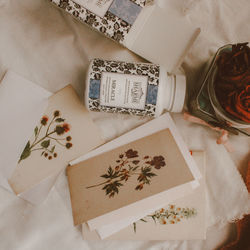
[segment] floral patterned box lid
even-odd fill
[[[140,0],[94,0],[90,1],[84,0],[49,0],[55,5],[61,9],[75,17],[76,19],[124,46],[149,61],[164,66],[168,72],[173,72],[180,66],[186,54],[200,33],[200,29],[196,27],[192,27],[185,16],[180,16],[170,9],[163,9],[157,5],[154,1]]]

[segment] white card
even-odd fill
[[[154,133],[161,130],[168,128],[171,132],[175,139],[179,149],[181,152],[193,175],[195,180],[200,179],[200,173],[194,161],[190,155],[173,122],[169,114],[165,114],[159,118],[153,120],[147,123],[108,143],[85,155],[74,161],[70,162],[71,165],[76,164],[84,160],[89,159],[96,156],[125,144],[132,142],[138,139]],[[92,230],[102,227],[103,225],[107,225],[111,223],[120,221],[124,218],[130,217],[131,218],[141,216],[143,212],[142,209],[143,206],[145,212],[157,209],[165,204],[166,200],[169,201],[169,190],[165,191],[158,194],[148,198],[113,211],[92,219],[88,221],[88,224]],[[188,191],[186,184],[182,186],[175,187],[182,195],[184,191]],[[190,191],[192,187],[189,182]],[[171,192],[175,192],[174,188]]]
[[[122,223],[118,223],[101,228],[107,230],[108,232],[103,231],[100,238],[100,229],[95,231],[90,231],[87,224],[82,224],[82,232],[84,240],[99,240],[104,238],[107,240],[182,240],[205,239],[206,235],[205,214],[205,163],[205,156],[204,152],[192,152],[193,156],[196,161],[203,176],[200,182],[201,185],[188,195],[179,199],[173,201],[157,211],[153,211],[143,218],[143,220],[139,220],[123,229],[120,230]],[[110,233],[108,237],[103,237],[106,233],[106,235]],[[126,222],[126,217],[123,222]]]

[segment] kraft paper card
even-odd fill
[[[111,141],[74,160],[70,162],[71,166],[93,157],[112,150],[121,146],[153,134],[160,131],[168,128],[175,139],[177,145],[189,167],[195,179],[194,181],[180,185],[137,202],[113,211],[104,215],[92,219],[87,222],[90,230],[96,230],[102,239],[103,238],[107,237],[125,228],[145,216],[163,207],[167,204],[192,192],[195,187],[199,186],[199,180],[201,176],[200,172],[189,152],[176,127],[169,113],[165,113],[165,114],[142,125]]]
[[[106,238],[105,240],[181,240],[206,239],[205,212],[205,207],[206,203],[205,194],[205,156],[204,152],[192,152],[194,158],[197,163],[202,174],[202,178],[200,181],[200,186],[195,189],[192,193],[182,198],[178,199],[164,207],[147,215],[124,229]],[[85,222],[82,226],[83,239],[88,240],[100,240],[100,237],[96,231],[90,231],[88,226]]]
[[[74,221],[75,225],[83,223],[100,216],[138,202],[147,199],[165,191],[179,186],[194,181],[195,179],[174,138],[169,128],[167,128],[157,132],[92,158],[86,160],[73,166],[68,167],[67,172],[70,190]]]
[[[61,171],[67,166],[69,161],[76,158],[102,144],[103,142],[98,129],[91,119],[88,112],[81,103],[79,98],[71,85],[67,86],[49,98],[48,107],[38,123],[35,127],[32,135],[28,141],[19,158],[17,166],[8,181],[15,194],[25,198],[30,195],[39,197],[40,186],[45,186],[42,191],[47,194]],[[43,193],[43,199],[47,196]]]
[[[79,163],[83,161],[117,148],[160,131],[168,128],[175,139],[177,145],[189,167],[195,179],[194,181],[180,185],[137,202],[113,211],[102,216],[97,217],[87,222],[88,225],[91,230],[97,230],[99,235],[103,238],[107,237],[117,232],[135,222],[150,213],[165,206],[167,204],[192,192],[195,187],[199,186],[199,180],[201,176],[200,172],[196,164],[178,131],[169,113],[165,113],[165,114],[142,125],[111,141],[74,160],[70,162],[71,166]]]

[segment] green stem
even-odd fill
[[[52,137],[48,136],[48,138],[55,140],[58,144],[64,147],[66,146],[63,144],[59,141],[58,142],[59,139]]]
[[[43,125],[41,124],[39,129],[32,144],[31,147],[33,146],[33,145],[36,141],[40,133],[41,129]]]
[[[109,180],[98,184],[86,187],[87,189],[90,188],[96,187],[100,186],[109,182]]]
[[[30,147],[31,150],[33,147],[34,147],[46,138],[50,135],[56,132],[57,131],[53,131],[48,134],[46,133],[47,134],[43,137]]]
[[[56,140],[66,140],[66,138],[58,138],[50,137],[49,135],[49,138]]]
[[[86,187],[87,188],[91,188],[100,186],[109,182],[115,179],[119,178],[124,174],[119,174],[119,175],[111,180],[106,181],[98,184]],[[139,175],[142,173],[133,173],[129,172],[129,174],[135,175],[135,174]]]
[[[39,148],[31,150],[31,152],[38,150],[41,150],[46,148]]]
[[[54,121],[55,117],[54,116],[50,123],[46,131],[46,135],[47,135],[50,128],[50,127]]]

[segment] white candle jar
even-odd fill
[[[184,104],[186,89],[186,80],[185,75],[181,74],[180,75],[168,74],[160,65],[145,63],[132,63],[97,59],[91,61],[87,74],[85,98],[86,107],[91,111],[105,112],[127,114],[142,116],[150,116],[156,117],[163,113],[164,110],[171,112],[181,112]]]

